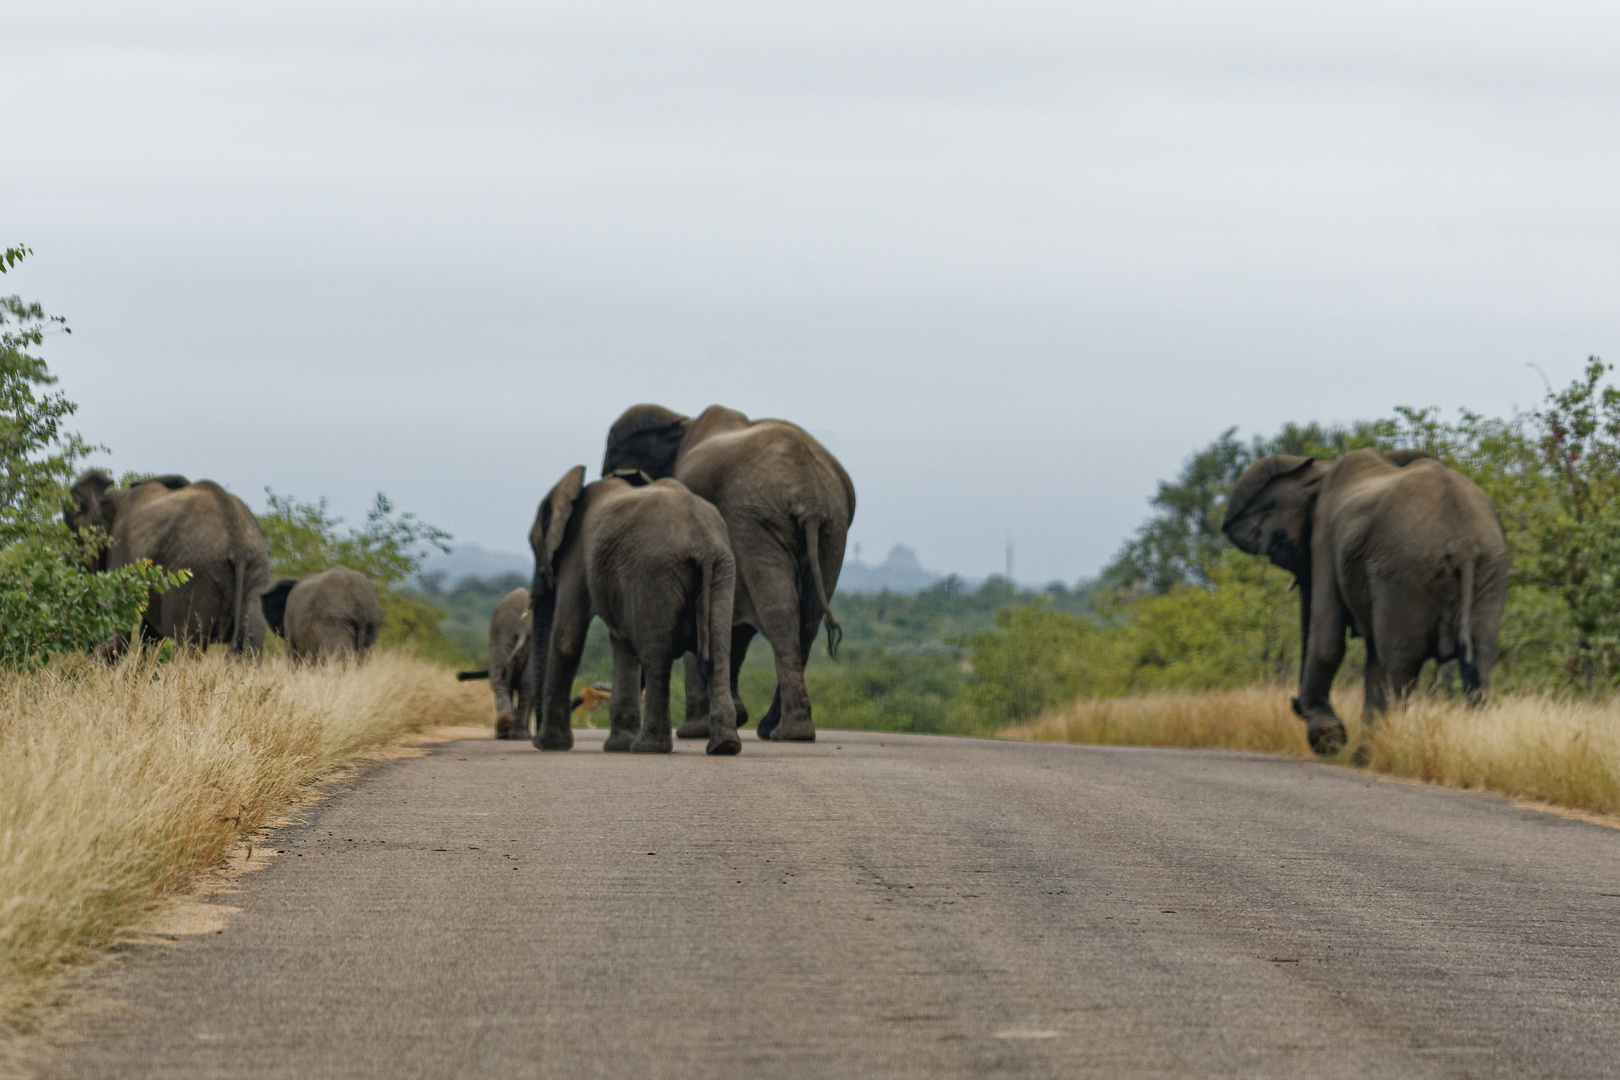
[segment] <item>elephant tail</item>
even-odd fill
[[[800,594],[801,628],[801,649],[807,652],[814,639],[818,621],[824,621],[826,626],[828,655],[835,658],[842,638],[842,630],[830,611],[829,599],[823,578],[819,557],[819,534],[822,521],[818,516],[808,516],[801,522],[805,537],[805,552],[809,570],[809,583],[813,589],[813,595],[806,597],[802,576]],[[812,609],[811,600],[817,605]]]
[[[484,669],[475,671],[464,671],[456,673],[458,681],[473,681],[486,679],[490,677],[490,669]]]
[[[707,664],[712,659],[713,635],[712,621],[715,607],[712,594],[716,584],[716,566],[713,558],[704,558],[699,565],[699,581],[696,622],[697,655],[700,662]]]

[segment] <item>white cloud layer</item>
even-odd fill
[[[689,412],[714,402],[803,423],[842,457],[861,493],[854,534],[870,556],[905,541],[931,566],[977,575],[999,569],[1010,532],[1022,580],[1071,579],[1095,571],[1143,516],[1155,481],[1228,425],[1268,432],[1286,420],[1353,420],[1408,402],[1501,412],[1540,395],[1534,363],[1562,382],[1589,353],[1620,356],[1620,67],[1620,8],[1526,3],[688,4],[90,4],[0,4],[9,149],[0,162],[0,240],[29,242],[38,254],[2,283],[70,317],[75,333],[49,349],[86,435],[111,447],[113,465],[216,477],[257,505],[265,484],[360,515],[376,489],[468,541],[519,551],[538,497],[571,464],[598,465],[606,426],[629,403],[652,400]]]

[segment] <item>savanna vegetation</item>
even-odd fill
[[[0,1034],[25,1027],[26,1007],[73,962],[128,935],[151,912],[217,864],[235,840],[280,816],[307,785],[432,724],[489,723],[490,706],[483,688],[456,683],[436,660],[453,656],[439,626],[443,615],[405,591],[424,549],[449,537],[378,497],[362,529],[342,529],[325,505],[272,495],[260,520],[277,574],[297,575],[341,562],[375,581],[385,608],[384,646],[360,664],[291,665],[273,646],[268,657],[246,661],[217,646],[207,653],[134,647],[113,664],[90,656],[95,645],[134,630],[150,597],[185,581],[185,574],[141,563],[108,572],[91,570],[108,539],[93,529],[75,536],[62,519],[68,484],[95,447],[64,427],[75,411],[39,354],[51,335],[69,333],[65,321],[16,296],[0,297]],[[21,244],[0,253],[0,273],[10,273],[30,252]]]
[[[158,905],[217,864],[236,839],[281,816],[304,786],[432,724],[489,723],[490,707],[483,689],[454,682],[442,667],[397,649],[374,651],[362,665],[296,665],[277,655],[246,663],[219,650],[163,661],[155,651],[133,650],[114,666],[75,656],[28,674],[0,679],[0,1030],[66,965],[118,940]]]

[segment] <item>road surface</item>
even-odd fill
[[[689,743],[667,758],[603,755],[596,731],[565,755],[495,740],[441,744],[429,756],[380,767],[281,836],[282,854],[244,883],[225,931],[135,950],[96,980],[106,1007],[88,1011],[44,1075],[77,1078],[758,1077],[1573,1077],[1620,1076],[1620,832],[1466,795],[1306,762],[1224,753],[1058,746],[827,731],[812,745],[759,744],[748,737],[740,758],[710,759]]]

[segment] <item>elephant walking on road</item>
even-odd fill
[[[83,472],[71,489],[73,505],[64,507],[64,521],[75,531],[97,525],[111,537],[111,545],[100,554],[96,569],[115,569],[145,558],[169,571],[187,569],[193,575],[187,583],[154,596],[143,617],[141,632],[144,639],[168,638],[197,649],[216,641],[227,642],[233,651],[257,654],[262,648],[266,625],[258,598],[271,581],[266,543],[255,517],[243,502],[211,481],[190,482],[181,476],[162,476],[116,491],[111,478],[99,469]]]
[[[730,649],[729,689],[739,723],[747,723],[747,712],[737,694],[737,676],[755,633],[763,634],[774,650],[778,689],[758,728],[760,738],[812,741],[816,735],[803,672],[820,624],[826,622],[830,650],[841,636],[828,606],[840,573],[856,500],[852,482],[838,460],[804,430],[783,420],[751,420],[741,412],[715,405],[695,417],[686,417],[654,404],[631,407],[614,423],[608,435],[603,474],[636,468],[655,478],[672,477],[715,506],[725,521],[737,571]],[[703,737],[710,712],[706,680],[694,678],[694,663],[688,659],[686,720],[678,734],[684,737]]]
[[[719,511],[674,480],[649,481],[644,474],[613,476],[585,485],[585,467],[577,465],[543,499],[529,537],[535,557],[531,671],[539,692],[536,746],[547,751],[571,749],[570,694],[593,615],[603,618],[614,656],[607,751],[668,752],[672,747],[669,711],[670,667],[685,652],[696,654],[699,676],[711,682],[708,754],[736,754],[741,748],[727,684],[735,566]]]
[[[327,570],[297,578],[282,578],[263,594],[260,600],[269,628],[286,639],[293,658],[305,660],[362,656],[375,642],[384,617],[376,591],[369,578],[345,566],[335,566]]]
[[[534,688],[527,678],[531,651],[530,633],[532,625],[529,590],[519,587],[510,591],[498,602],[491,618],[488,649],[489,665],[485,670],[457,673],[461,682],[488,677],[495,700],[495,738],[500,739],[530,738],[530,716],[533,710]]]
[[[1479,702],[1488,689],[1507,592],[1509,555],[1501,522],[1488,496],[1472,481],[1422,451],[1383,452],[1363,448],[1326,463],[1307,457],[1275,455],[1252,464],[1233,486],[1222,529],[1241,551],[1261,555],[1295,576],[1300,595],[1302,659],[1299,693],[1293,702],[1317,754],[1333,754],[1345,744],[1346,732],[1329,701],[1329,691],[1344,654],[1346,632],[1366,638],[1365,719],[1369,729],[1392,697],[1410,693],[1426,660],[1458,660],[1468,699]],[[1364,761],[1370,746],[1364,737],[1356,756]]]

